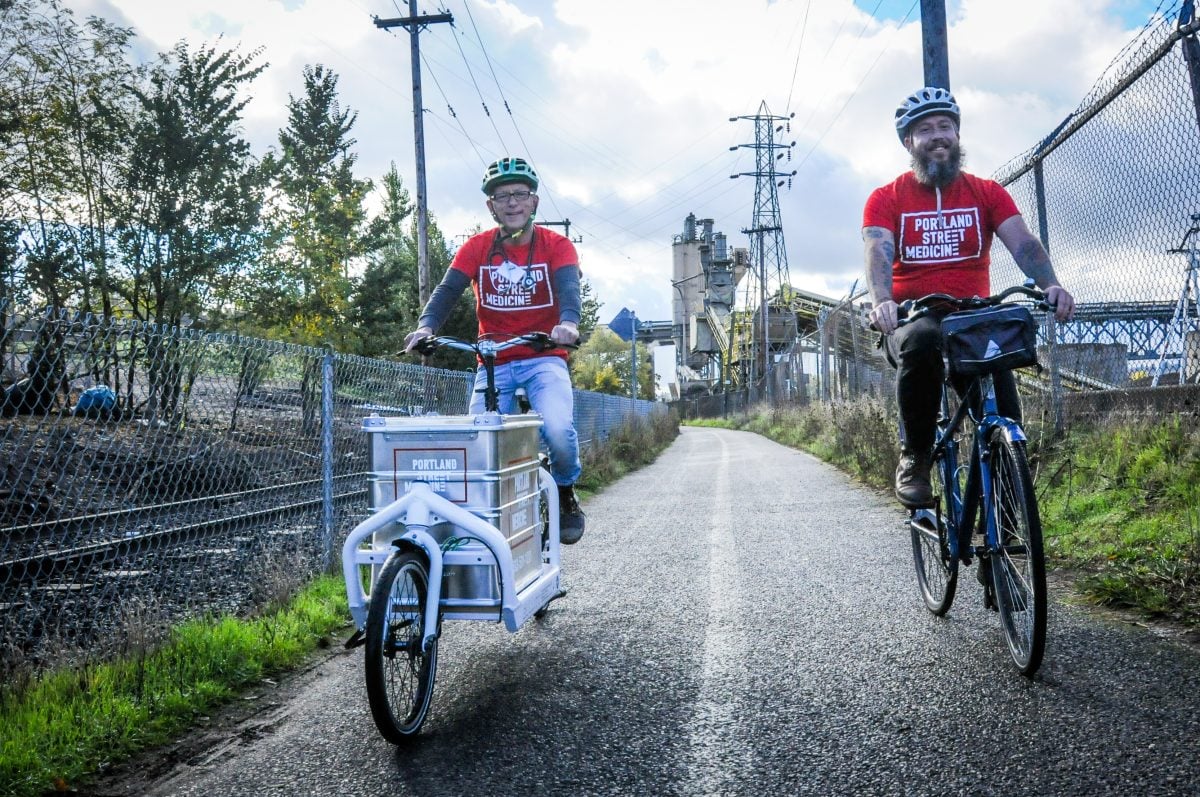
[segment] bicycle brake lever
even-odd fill
[[[548,333],[541,332],[534,332],[521,336],[531,348],[540,353],[560,347],[573,349],[578,347],[576,345],[560,343],[553,340]]]

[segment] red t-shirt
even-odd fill
[[[893,271],[893,299],[898,302],[932,293],[946,293],[957,297],[986,296],[990,294],[990,250],[995,230],[999,225],[1019,212],[1009,193],[997,182],[965,173],[941,190],[941,209],[939,217],[937,195],[933,188],[921,185],[911,171],[872,192],[865,205],[863,227],[882,227],[893,232],[897,243]]]
[[[471,278],[475,295],[480,337],[487,336],[499,341],[530,332],[550,332],[560,321],[559,305],[555,295],[552,274],[564,266],[578,266],[578,257],[572,241],[548,228],[533,226],[531,240],[520,246],[503,246],[498,243],[495,229],[472,236],[457,252],[450,266]],[[513,347],[497,354],[497,363],[538,356],[555,355],[566,359],[570,353],[560,348],[539,354],[527,347]]]

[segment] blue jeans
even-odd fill
[[[548,448],[552,475],[558,486],[574,485],[582,472],[577,435],[573,422],[573,392],[566,361],[556,355],[517,360],[495,366],[495,381],[499,396],[499,409],[502,414],[517,413],[515,391],[519,386],[524,388],[533,411],[543,417],[542,439]],[[469,411],[472,415],[484,412],[484,398],[481,390],[486,386],[486,372],[480,367],[476,373]]]

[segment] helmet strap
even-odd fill
[[[533,226],[532,214],[529,221],[519,230],[508,235],[509,240],[516,242],[523,237],[525,233],[531,230]]]

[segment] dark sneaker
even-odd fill
[[[586,517],[579,505],[573,486],[563,486],[558,487],[559,492],[560,514],[560,540],[562,544],[575,544],[582,538],[585,528]]]
[[[928,456],[906,450],[901,456],[895,475],[895,493],[898,499],[906,508],[914,509],[934,506],[929,472],[930,464]]]

